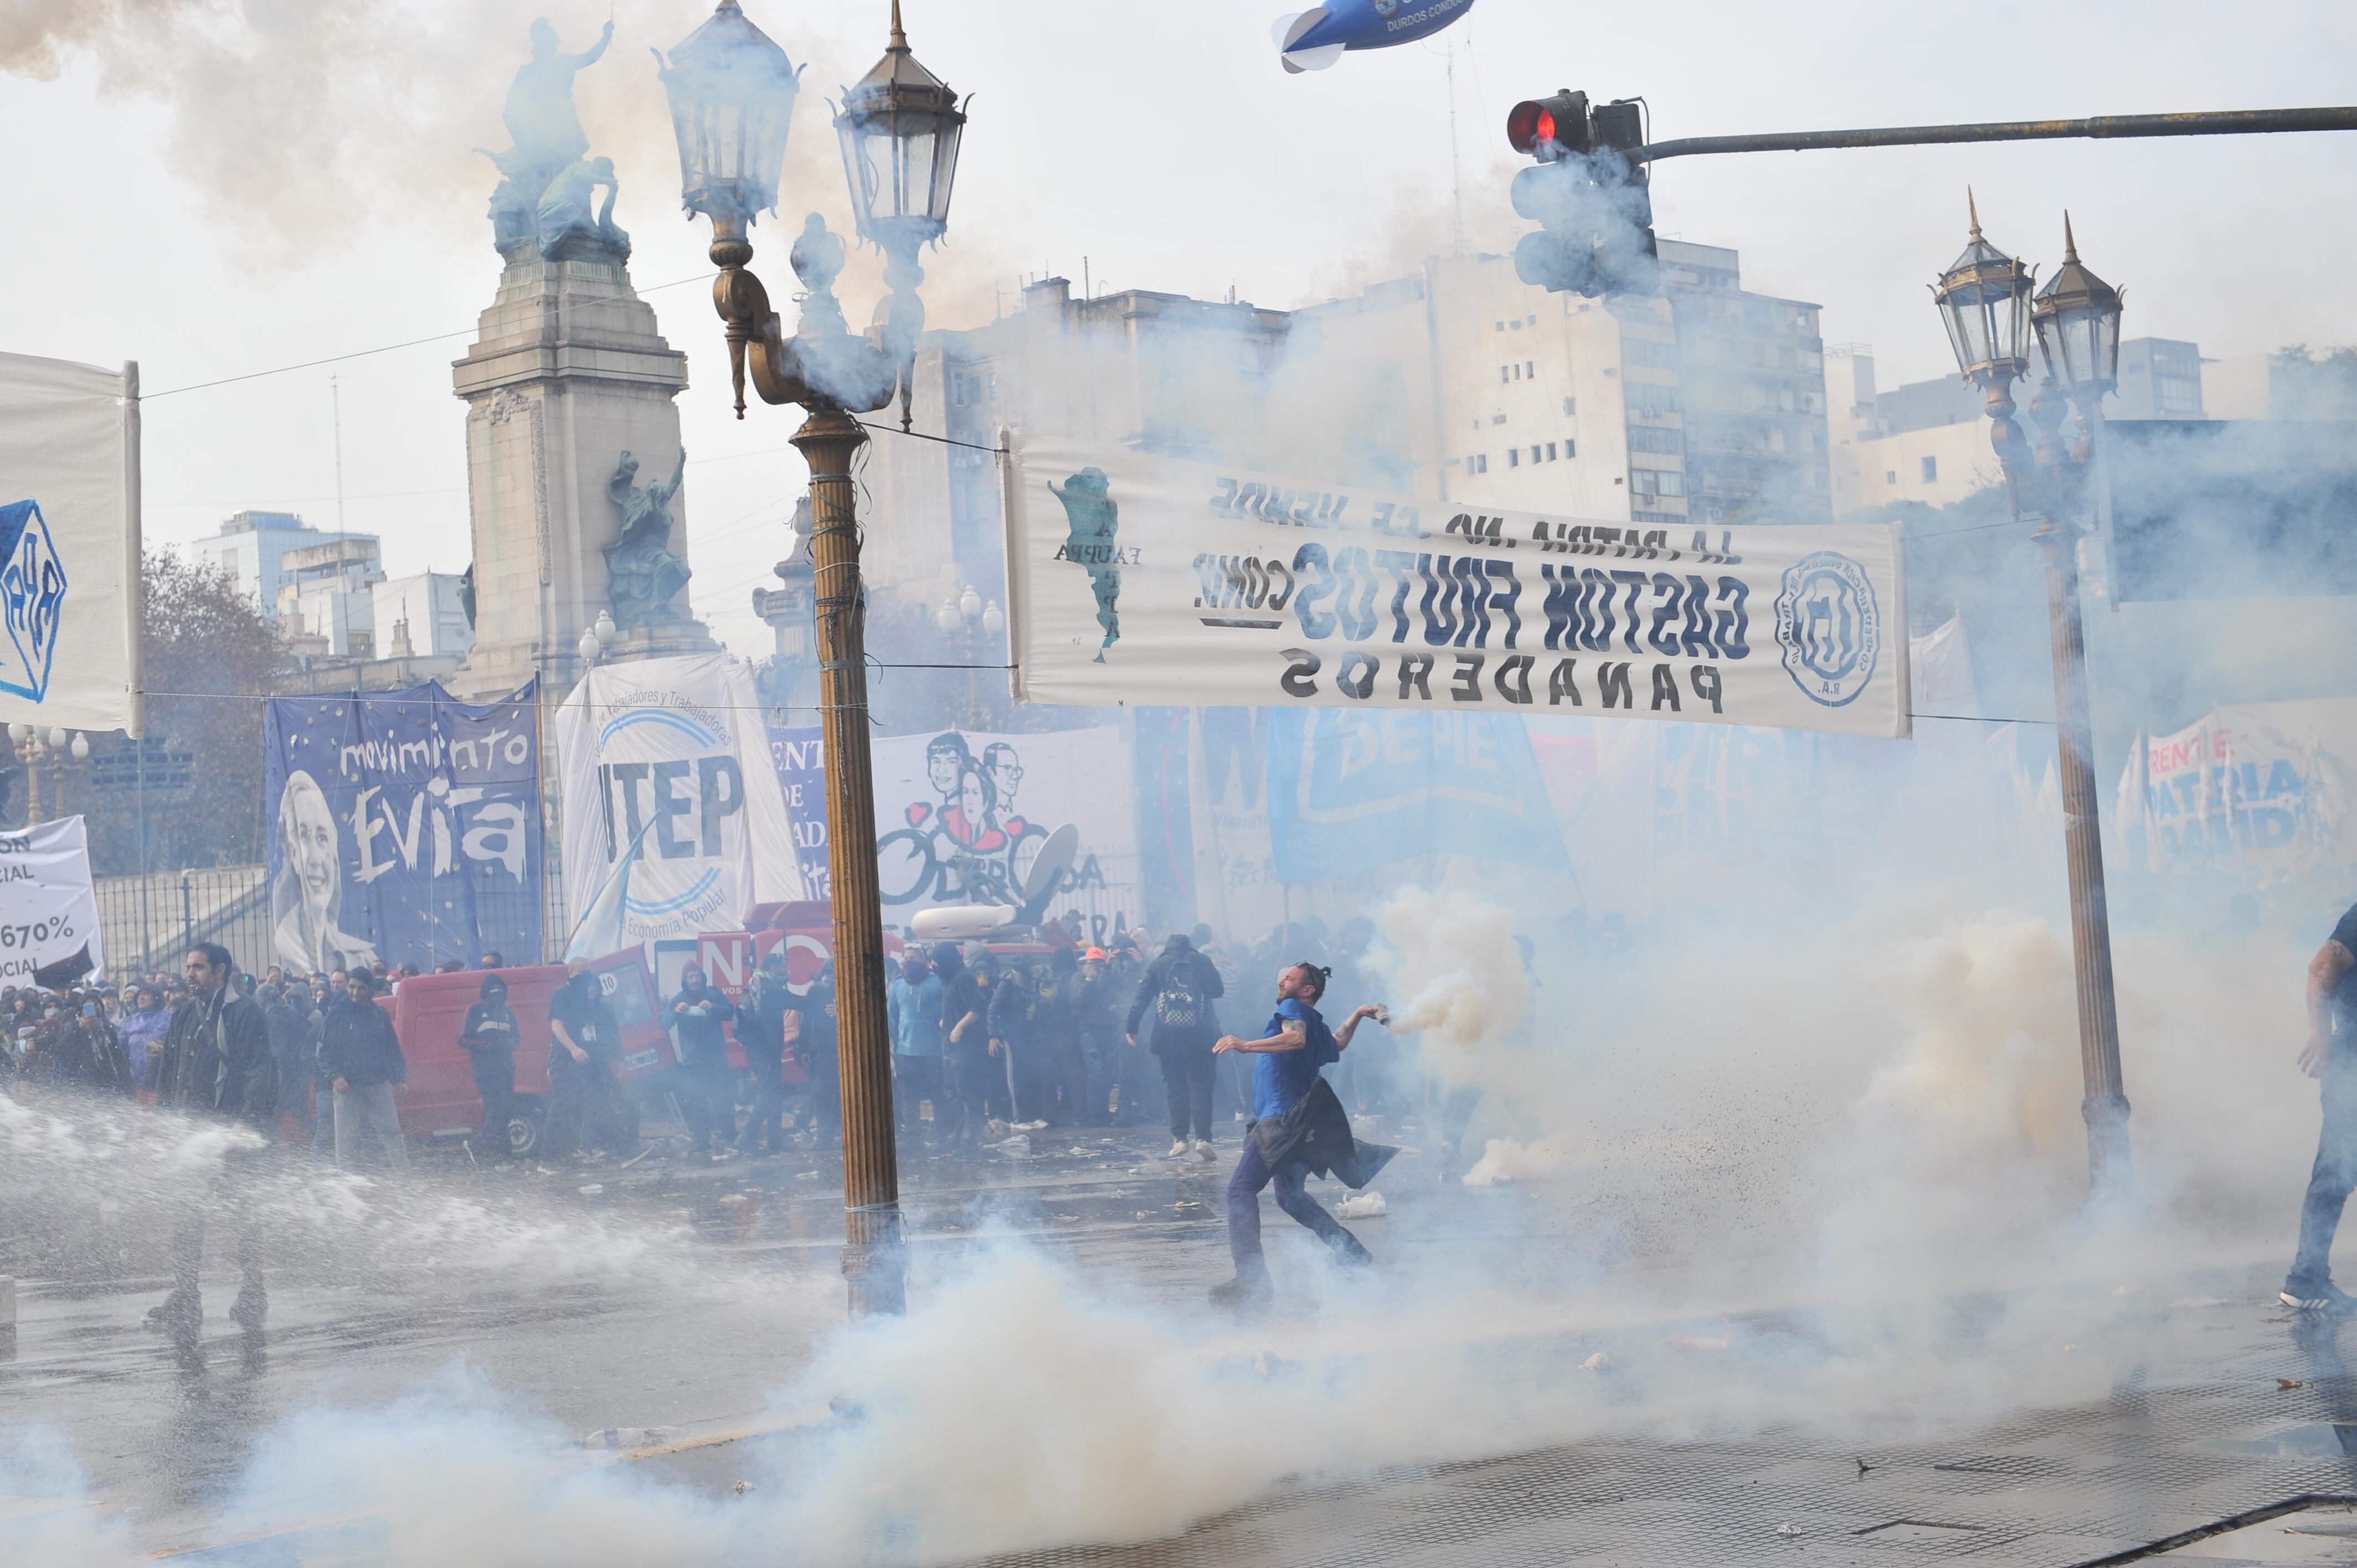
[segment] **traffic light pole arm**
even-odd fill
[[[1626,155],[1631,163],[1647,163],[1671,157],[1712,154],[2082,138],[2134,138],[2302,132],[2357,129],[2357,107],[2319,107],[2298,109],[2102,116],[2083,119],[1993,123],[1683,138],[1635,147]]]

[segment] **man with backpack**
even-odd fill
[[[1222,1033],[1212,1004],[1225,991],[1216,968],[1181,934],[1173,934],[1142,977],[1127,1017],[1126,1038],[1135,1047],[1141,1025],[1151,1015],[1151,1050],[1160,1062],[1168,1095],[1174,1142],[1168,1156],[1175,1159],[1189,1155],[1206,1164],[1214,1158],[1211,1137],[1214,1058],[1211,1047]]]

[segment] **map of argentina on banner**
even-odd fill
[[[142,618],[137,372],[135,365],[114,371],[56,360],[0,353],[0,721],[135,734],[142,728],[138,630]]]
[[[1903,737],[1910,734],[1908,651],[1897,532],[1884,525],[1669,527],[1422,501],[1060,440],[1014,437],[1004,459],[1016,695],[1049,703],[1372,708],[1675,720]]]

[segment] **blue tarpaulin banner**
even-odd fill
[[[543,956],[541,769],[536,677],[506,698],[480,706],[458,702],[435,682],[393,693],[274,699],[267,705],[265,806],[271,833],[272,942],[268,955],[235,955],[255,970],[274,962],[299,974],[368,964],[373,959],[430,970],[437,962],[498,951],[511,963],[537,963]]]
[[[1524,726],[1518,715],[1296,707],[1270,713],[1268,814],[1277,878],[1297,884],[1349,876],[1389,862],[1430,853],[1554,867],[1566,864],[1561,834]]]

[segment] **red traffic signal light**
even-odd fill
[[[1551,162],[1569,153],[1589,151],[1591,141],[1586,93],[1565,90],[1546,99],[1517,102],[1509,113],[1507,129],[1509,143],[1516,153]]]

